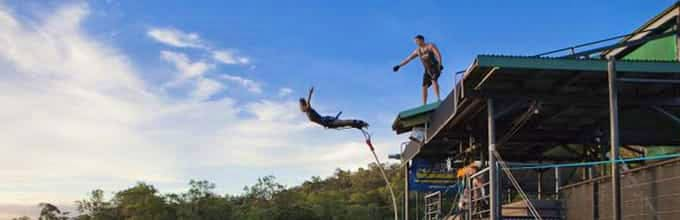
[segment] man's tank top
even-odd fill
[[[438,63],[432,50],[427,50],[426,52],[426,48],[418,48],[417,51],[419,57],[422,63],[426,69],[430,70],[434,70],[434,69],[438,64]]]

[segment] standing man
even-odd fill
[[[396,72],[401,68],[417,57],[419,57],[424,68],[424,71],[422,83],[422,95],[423,105],[427,104],[428,88],[432,85],[438,100],[441,100],[439,90],[438,79],[443,69],[441,54],[437,47],[432,43],[426,43],[423,35],[417,35],[414,39],[416,44],[418,47],[404,60],[400,64],[393,67],[393,71]]]

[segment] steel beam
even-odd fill
[[[664,109],[658,106],[652,106],[651,108],[661,114],[662,114],[670,119],[677,124],[680,125],[680,118],[672,113],[667,111]]]
[[[615,163],[619,156],[619,132],[618,109],[618,92],[616,72],[616,62],[614,57],[610,57],[608,64],[608,78],[610,118],[610,149],[612,196],[612,220],[622,220],[621,209],[621,194],[620,173],[619,166]]]
[[[544,171],[546,171],[542,169],[538,169],[537,172],[538,172],[537,179],[538,179],[537,184],[537,198],[538,200],[542,200],[543,198],[543,181]]]
[[[478,90],[482,88],[483,84],[494,75],[495,71],[496,71],[501,68],[497,67],[493,67],[484,77],[474,88],[474,90]]]
[[[520,100],[520,101],[515,102],[508,106],[504,109],[496,113],[495,117],[493,118],[498,119],[499,119],[508,114],[518,109],[528,106],[528,102],[524,100]]]
[[[632,83],[644,83],[663,84],[680,84],[680,80],[674,79],[654,79],[636,78],[619,78],[618,80],[619,82]]]
[[[591,106],[598,107],[607,105],[608,97],[604,95],[594,94],[580,94],[576,95],[572,94],[561,94],[557,93],[547,94],[541,91],[522,90],[513,92],[507,91],[482,91],[477,93],[478,97],[491,98],[497,97],[507,99],[513,99],[531,101],[539,101],[543,104],[548,105],[559,105],[582,106]],[[680,98],[673,96],[654,97],[650,96],[645,97],[627,97],[624,100],[620,100],[622,105],[627,105],[644,106],[648,105],[671,106],[680,106]]]
[[[501,219],[500,211],[499,186],[499,179],[497,175],[498,171],[497,169],[495,152],[496,152],[495,128],[494,111],[494,103],[492,99],[487,99],[487,108],[488,116],[487,114],[488,126],[488,148],[489,170],[489,184],[490,191],[489,195],[490,205],[490,219],[495,220]]]
[[[559,200],[560,186],[560,176],[559,167],[555,167],[554,170],[555,174],[554,172],[555,192],[555,199]]]
[[[409,168],[408,161],[407,161],[405,166],[404,167],[405,182],[404,185],[405,185],[404,192],[404,212],[403,217],[404,215],[404,220],[408,220],[409,218],[409,210],[408,212],[409,206],[409,192],[408,188],[409,184],[408,185],[409,177],[408,172]]]
[[[670,32],[662,33],[645,37],[641,39],[623,42],[612,45],[606,46],[588,50],[573,54],[560,57],[561,58],[577,58],[586,56],[590,56],[592,54],[604,51],[609,50],[625,47],[631,47],[643,44],[647,42],[665,37],[674,35],[676,33]]]
[[[680,61],[680,7],[678,7],[677,12],[678,10],[678,14],[676,17],[676,22],[675,26],[676,34],[676,57],[677,61]]]

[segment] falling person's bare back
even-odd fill
[[[365,121],[353,119],[339,119],[340,114],[333,116],[323,116],[319,114],[316,110],[311,107],[311,98],[314,90],[313,86],[309,92],[307,99],[301,97],[299,101],[300,106],[300,110],[306,114],[309,120],[326,128],[336,129],[341,128],[352,128],[361,129],[365,128],[369,126]]]

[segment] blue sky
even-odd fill
[[[16,207],[29,206],[45,200],[65,205],[83,197],[89,190],[99,188],[111,193],[142,180],[154,184],[164,191],[183,190],[189,179],[206,179],[216,183],[220,193],[239,193],[244,185],[252,184],[257,177],[271,174],[287,185],[294,185],[314,175],[327,176],[337,167],[351,169],[366,165],[371,159],[356,132],[324,130],[305,121],[295,102],[312,84],[318,89],[314,102],[321,112],[333,114],[342,109],[343,116],[367,119],[371,123],[380,154],[396,153],[402,137],[396,137],[390,130],[391,122],[398,111],[420,104],[421,67],[415,62],[394,74],[390,69],[413,50],[412,36],[421,34],[438,45],[443,54],[446,70],[440,81],[446,95],[454,82],[451,73],[468,66],[476,54],[501,54],[528,55],[629,32],[675,1],[670,0],[648,1],[495,1],[297,1],[293,2],[275,1],[28,1],[0,0],[0,59],[1,102],[7,103],[0,111],[0,119],[7,122],[0,126],[0,162],[6,169],[0,172],[0,219],[18,212]]]

